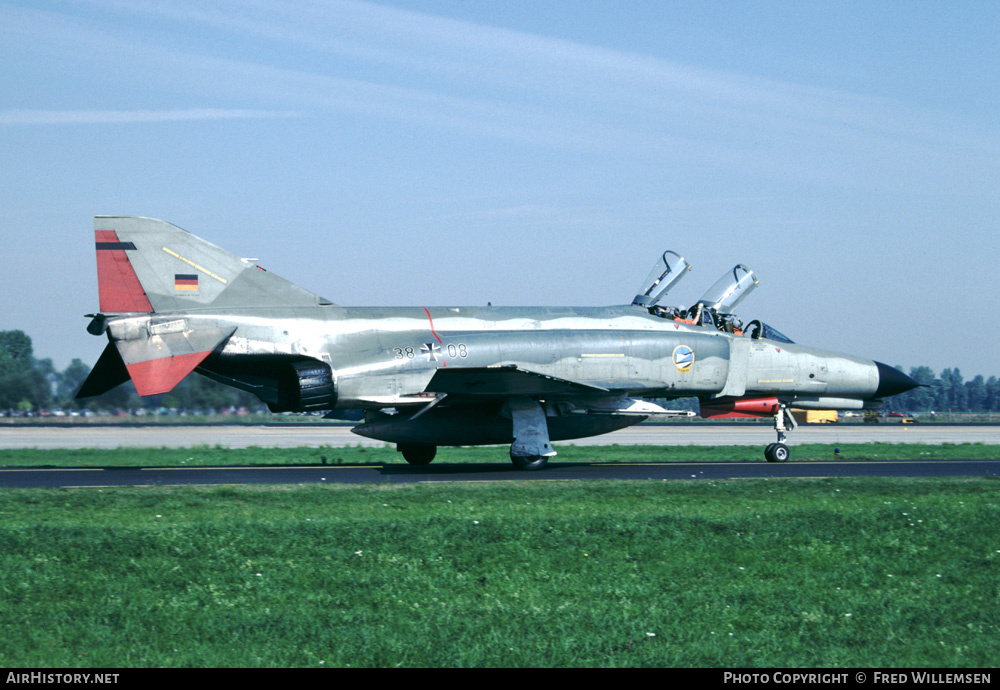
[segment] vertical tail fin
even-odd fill
[[[136,217],[95,216],[95,232],[101,313],[111,313],[181,311],[197,307],[296,306],[330,305],[329,301],[175,226],[160,220]]]

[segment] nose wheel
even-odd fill
[[[786,436],[785,432],[788,430],[785,426],[786,412],[786,406],[781,404],[775,414],[775,419],[774,428],[777,435],[777,442],[768,445],[765,450],[764,456],[767,461],[779,463],[788,461],[790,454],[789,448],[784,443]],[[796,424],[794,418],[789,414],[786,416],[794,430]]]
[[[789,459],[790,453],[789,448],[783,443],[778,442],[767,445],[764,453],[765,459],[769,462],[785,462]]]

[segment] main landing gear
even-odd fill
[[[774,428],[777,434],[777,442],[768,445],[765,450],[764,454],[765,458],[768,462],[786,462],[790,456],[790,451],[784,442],[786,439],[786,430],[785,423],[786,415],[793,430],[796,425],[794,418],[788,413],[785,405],[779,405],[775,418]]]
[[[515,467],[522,470],[539,470],[547,464],[549,458],[557,454],[550,442],[545,411],[539,402],[526,398],[512,398],[508,404],[512,419],[514,440],[510,448],[510,458]]]
[[[410,444],[398,444],[397,449],[403,456],[407,463],[420,466],[429,464],[436,457],[437,446],[430,445]]]
[[[524,397],[514,397],[507,402],[507,409],[511,417],[513,442],[510,447],[510,458],[514,466],[520,470],[538,470],[545,467],[550,457],[557,455],[550,441],[545,410],[539,401]],[[397,443],[397,449],[409,464],[419,466],[428,465],[435,457],[438,446],[412,443]]]

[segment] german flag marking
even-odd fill
[[[175,274],[175,291],[198,291],[199,287],[197,274]]]

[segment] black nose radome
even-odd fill
[[[876,364],[879,376],[879,382],[874,398],[882,398],[900,394],[920,386],[917,382],[907,375],[895,368],[876,361]]]

